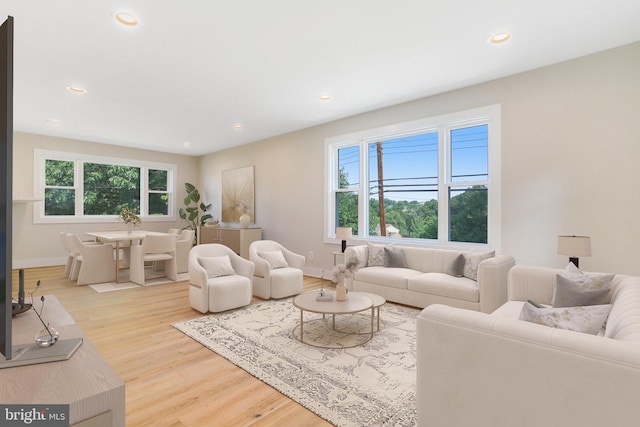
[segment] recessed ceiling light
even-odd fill
[[[320,100],[324,101],[328,101],[332,99],[331,95],[324,94],[319,96]]]
[[[74,93],[83,94],[87,92],[87,90],[86,89],[79,86],[69,85],[70,86],[66,86],[66,89],[71,92]]]
[[[47,119],[46,123],[50,125],[57,126],[61,124],[61,122],[59,120],[55,119]]]
[[[189,141],[185,141],[183,144],[183,145],[185,148],[189,148],[191,147],[191,143]]]
[[[489,43],[494,44],[499,44],[504,43],[510,40],[511,36],[511,34],[507,32],[500,32],[502,33],[497,33],[491,36],[489,40],[488,39]]]
[[[119,11],[114,13],[114,18],[120,23],[126,26],[128,26],[133,27],[138,25],[138,21],[136,17],[136,16],[129,12],[121,11]]]
[[[232,126],[236,129],[240,129],[244,126],[243,125],[239,123],[236,123]]]

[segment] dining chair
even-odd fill
[[[176,255],[177,273],[184,273],[188,272],[189,257],[189,253],[194,244],[195,230],[186,229],[182,230],[179,236],[176,241]]]
[[[160,261],[164,261],[165,266],[164,270],[165,276],[172,280],[177,280],[176,249],[176,239],[175,235],[168,234],[166,235],[146,235],[140,245],[134,245],[130,247],[130,264],[129,277],[130,281],[145,286],[145,262],[149,262],[154,263]]]
[[[271,240],[259,240],[251,243],[249,250],[249,258],[255,265],[253,284],[253,295],[263,299],[278,298],[283,298],[301,293],[303,289],[303,269],[305,265],[305,257],[287,249],[279,243]]]
[[[71,233],[67,233],[64,237],[66,244],[75,255],[70,271],[70,279],[76,282],[77,285],[85,285],[115,281],[115,261],[113,253],[113,247],[107,244],[85,243],[81,241],[78,235]]]

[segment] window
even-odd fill
[[[378,240],[403,238],[403,242],[427,243],[431,242],[447,246],[480,244],[495,246],[499,243],[500,145],[500,106],[494,106],[371,130],[326,140],[327,206],[325,225],[327,239],[335,237],[335,227],[351,227],[354,235],[362,239]]]
[[[173,182],[177,169],[175,165],[89,156],[70,153],[36,150],[35,157],[35,182],[42,192],[43,204],[34,212],[35,222],[39,223],[62,222],[93,222],[112,221],[116,219],[121,209],[126,206],[140,213],[143,220],[174,220],[172,195],[174,191]]]

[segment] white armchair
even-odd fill
[[[283,298],[301,293],[303,289],[303,270],[305,263],[305,257],[287,249],[277,242],[269,240],[252,241],[249,250],[249,258],[255,265],[253,284],[253,294],[263,299]]]
[[[155,235],[151,234],[145,236],[142,244],[130,246],[130,281],[143,285],[145,285],[145,262],[151,262],[164,261],[165,267],[165,275],[172,280],[177,280],[176,263],[176,240],[175,235],[165,234],[167,235]]]
[[[115,262],[112,245],[108,245],[88,243],[84,244],[76,234],[68,233],[64,237],[65,243],[70,252],[74,253],[74,259],[70,269],[70,279],[76,281],[76,285],[85,285],[115,281]]]
[[[190,278],[189,295],[190,305],[201,313],[214,312],[219,312],[249,305],[252,297],[252,280],[254,269],[254,264],[238,255],[226,246],[219,244],[202,244],[192,248],[189,254],[189,274]]]

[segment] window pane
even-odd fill
[[[351,227],[353,236],[358,235],[358,196],[356,192],[340,192],[336,194],[336,227]]]
[[[151,191],[167,191],[167,180],[168,172],[165,170],[158,170],[150,169],[148,175],[148,189]]]
[[[357,187],[360,181],[359,168],[360,161],[359,146],[354,146],[352,147],[342,148],[338,150],[339,189],[343,189]]]
[[[46,159],[45,162],[45,185],[50,186],[57,186],[74,187],[74,162],[70,161],[63,161]]]
[[[165,193],[150,193],[148,207],[149,205],[149,215],[168,215],[168,195]]]
[[[52,215],[50,216],[58,215],[71,216],[75,215],[75,189],[45,188],[44,207],[45,211],[45,215]]]
[[[488,192],[486,186],[473,186],[471,187],[464,187],[450,188],[449,201],[449,217],[450,241],[459,242],[487,243],[487,218]]]
[[[488,124],[452,130],[451,135],[451,182],[474,181],[483,181],[488,179]]]
[[[140,168],[135,167],[92,163],[84,163],[84,215],[117,215],[123,207],[127,206],[133,210],[140,210]]]
[[[369,234],[377,236],[427,238],[432,239],[437,238],[438,159],[438,132],[432,132],[368,143],[369,176],[369,202],[370,206],[369,225]]]

